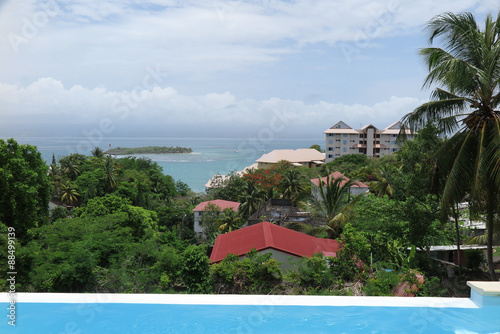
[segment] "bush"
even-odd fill
[[[466,268],[472,270],[479,270],[485,263],[486,265],[486,260],[483,251],[478,249],[471,249],[469,250],[465,250],[465,261],[466,259],[465,266]]]
[[[289,273],[288,278],[301,286],[315,291],[329,289],[338,283],[338,276],[332,273],[330,264],[333,258],[324,258],[320,252],[309,258],[303,258],[299,261],[298,266],[295,270]]]
[[[206,293],[210,292],[211,288],[209,272],[210,269],[209,260],[206,254],[206,248],[203,246],[197,246],[191,245],[182,253],[182,267],[180,271],[180,277],[187,289],[187,293]]]
[[[399,274],[395,271],[391,269],[380,269],[375,272],[373,276],[368,279],[364,290],[367,295],[372,296],[388,296],[392,295],[392,290],[397,286],[401,279]]]
[[[220,285],[220,292],[225,293],[255,293],[266,294],[272,291],[274,287],[282,282],[282,273],[277,260],[271,258],[271,253],[260,254],[254,249],[246,254],[245,258],[241,259],[235,254],[230,254],[223,260],[219,263],[211,266],[211,275],[214,281]]]

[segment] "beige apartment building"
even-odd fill
[[[401,122],[396,122],[381,130],[370,124],[360,129],[354,129],[342,121],[340,121],[325,131],[324,132],[326,136],[325,155],[326,162],[330,162],[339,157],[350,154],[363,154],[369,157],[378,157],[394,153],[398,150],[398,146],[396,140],[401,129]],[[406,129],[407,138],[413,140],[413,135],[410,130]]]

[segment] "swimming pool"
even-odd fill
[[[16,307],[16,327],[11,326],[6,319],[0,325],[0,333],[191,333],[381,333],[500,333],[500,304],[497,296],[482,305],[483,301],[472,298],[424,298],[380,297],[287,296],[211,295],[61,294],[30,294],[18,293]],[[6,311],[8,294],[4,293],[0,295],[0,306]]]

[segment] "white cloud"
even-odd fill
[[[303,137],[319,135],[327,128],[342,119],[353,127],[363,124],[371,123],[379,127],[384,127],[397,120],[423,102],[413,98],[392,97],[387,101],[383,101],[370,106],[358,104],[349,105],[321,102],[314,104],[306,104],[302,101],[274,98],[266,100],[238,99],[229,92],[221,93],[210,93],[198,96],[189,96],[181,94],[171,87],[164,88],[156,87],[151,90],[133,91],[110,91],[102,88],[88,89],[81,86],[66,87],[59,81],[52,78],[43,78],[25,87],[17,85],[0,84],[0,103],[4,108],[3,122],[0,130],[10,132],[36,129],[41,135],[45,128],[39,124],[41,120],[58,128],[69,120],[71,124],[76,124],[79,132],[99,125],[103,119],[111,121],[117,133],[125,133],[129,129],[134,129],[135,133],[150,134],[152,130],[159,131],[163,128],[167,130],[188,133],[193,129],[202,129],[207,134],[223,136],[227,134],[234,135],[258,131],[263,128],[279,128],[279,135]],[[277,115],[281,117],[280,126],[275,125]],[[15,129],[17,124],[22,124],[19,129]]]
[[[173,73],[194,73],[241,70],[255,65],[277,61],[284,55],[299,52],[303,46],[316,43],[325,43],[338,46],[340,42],[354,43],[358,46],[382,37],[405,34],[419,28],[435,14],[452,10],[457,12],[476,7],[480,4],[483,9],[487,6],[476,0],[443,1],[423,0],[418,2],[406,0],[390,0],[378,2],[366,0],[349,1],[307,0],[288,1],[274,0],[152,1],[144,2],[132,0],[118,2],[97,0],[75,1],[60,1],[50,0],[48,4],[53,4],[49,12],[34,1],[10,1],[0,11],[0,29],[21,38],[22,42],[3,39],[0,43],[0,59],[12,64],[13,68],[4,72],[0,79],[11,82],[21,72],[32,80],[44,76],[56,76],[61,78],[69,69],[74,77],[94,76],[93,84],[109,84],[115,77],[122,78],[126,71],[135,72],[146,64],[161,63]],[[30,24],[37,30],[28,36],[24,33]],[[64,82],[77,83],[76,79]],[[45,13],[46,21],[40,21]]]
[[[270,120],[278,113],[289,115],[286,131],[289,135],[319,133],[341,119],[355,127],[369,122],[381,128],[398,119],[419,104],[420,74],[415,51],[425,40],[420,28],[432,17],[442,12],[472,10],[479,14],[496,10],[498,4],[492,0],[431,0],[341,1],[319,0],[122,0],[49,0],[42,2],[35,0],[11,0],[0,6],[0,28],[5,38],[0,39],[0,101],[2,108],[0,128],[30,134],[55,124],[67,132],[95,127],[104,117],[113,120],[117,133],[148,129],[176,131],[216,131],[220,134],[251,132],[270,126]],[[356,49],[351,62],[342,55],[341,45]],[[152,76],[150,68],[160,68],[169,75]]]

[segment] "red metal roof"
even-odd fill
[[[347,182],[351,180],[345,176],[341,173],[337,171],[333,172],[335,173],[330,174],[330,178],[331,182],[334,180],[341,178],[345,178],[343,179],[345,180],[341,181],[340,186],[342,186]],[[366,188],[370,187],[362,182],[354,182],[352,186],[353,187]],[[311,182],[318,186],[320,185],[320,180],[321,179],[317,178],[315,179],[311,179]],[[322,184],[326,185],[327,181],[327,177],[323,177],[322,179],[321,177]]]
[[[401,282],[393,289],[392,293],[394,296],[403,297],[414,297],[416,293],[424,282],[424,276],[417,272],[413,272],[416,276],[417,282],[412,284],[411,287],[409,283],[410,282]]]
[[[210,204],[213,204],[221,209],[221,211],[227,208],[231,208],[235,211],[237,211],[240,205],[240,203],[231,201],[223,200],[217,199],[219,200],[215,200],[202,202],[196,206],[193,210],[194,211],[205,211],[207,206]]]
[[[326,256],[334,256],[339,249],[339,245],[336,240],[317,238],[283,227],[265,221],[260,223],[218,236],[215,243],[210,259],[212,262],[218,262],[222,260],[229,254],[237,254],[241,257],[254,248],[259,251],[267,249],[273,249],[299,257],[311,257],[315,253],[322,253]]]

